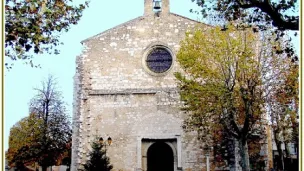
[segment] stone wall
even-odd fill
[[[146,12],[143,16],[122,24],[82,42],[85,47],[83,54],[78,57],[76,61],[77,66],[74,81],[74,102],[72,158],[72,170],[79,168],[88,158],[88,153],[90,149],[90,142],[102,136],[104,140],[111,136],[113,143],[107,149],[107,154],[110,158],[115,170],[128,171],[140,170],[145,168],[142,156],[142,151],[146,146],[142,139],[158,140],[163,139],[169,139],[173,141],[172,148],[175,152],[176,170],[200,170],[205,167],[202,153],[194,133],[184,133],[181,127],[184,117],[180,109],[180,102],[174,72],[181,70],[174,57],[178,51],[180,41],[185,38],[185,33],[197,26],[197,22],[172,13],[162,13],[158,16]],[[147,51],[154,45],[161,45],[166,47],[173,53],[173,66],[166,74],[152,75],[145,66],[144,57]]]

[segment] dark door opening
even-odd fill
[[[148,171],[174,171],[174,165],[173,152],[170,146],[167,144],[163,142],[156,142],[149,147],[147,154],[147,159]]]

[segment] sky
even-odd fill
[[[29,114],[28,104],[30,100],[35,94],[34,87],[41,87],[41,81],[45,80],[50,73],[57,78],[58,84],[58,88],[61,92],[67,105],[68,113],[72,118],[73,86],[73,77],[75,73],[75,60],[77,56],[81,54],[83,48],[80,42],[83,40],[93,36],[127,21],[143,15],[144,9],[144,0],[115,1],[91,0],[89,8],[86,8],[80,21],[77,25],[73,25],[69,31],[61,34],[61,41],[65,44],[59,47],[61,51],[60,55],[34,55],[34,64],[40,64],[42,68],[32,68],[28,65],[23,64],[23,61],[19,61],[14,63],[13,69],[9,71],[5,70],[4,77],[4,150],[8,150],[8,140],[10,128],[16,123]],[[199,8],[189,0],[170,0],[170,11],[193,19],[200,19],[198,15],[188,12],[191,8],[195,9]],[[79,3],[84,2],[84,0],[76,0],[75,3]]]
[[[91,0],[89,8],[85,9],[83,16],[77,25],[73,25],[69,31],[61,34],[61,41],[65,44],[59,47],[61,51],[61,55],[36,55],[34,58],[35,64],[40,64],[42,68],[32,68],[28,65],[24,65],[22,61],[16,62],[15,63],[12,70],[8,71],[5,70],[4,79],[4,150],[8,150],[8,138],[10,129],[16,122],[29,115],[28,104],[30,100],[35,94],[34,87],[41,87],[41,81],[45,80],[50,73],[57,78],[58,83],[58,87],[62,94],[66,103],[69,114],[72,118],[73,86],[73,77],[75,73],[75,60],[77,56],[81,54],[83,48],[80,42],[83,40],[93,36],[113,27],[142,15],[144,11],[144,0],[134,0],[124,1],[126,0],[115,1]],[[190,9],[199,9],[196,5],[189,0],[170,0],[170,11],[177,14],[193,19],[201,20],[200,16],[189,12]],[[76,0],[76,3],[84,2],[84,0]],[[299,39],[296,39],[295,43],[299,45]]]

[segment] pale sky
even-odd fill
[[[73,77],[75,73],[75,60],[77,55],[81,54],[82,48],[81,41],[104,31],[122,23],[126,22],[139,16],[143,15],[144,5],[144,0],[125,0],[115,1],[91,0],[90,6],[85,10],[81,19],[78,25],[74,25],[68,33],[62,33],[61,39],[64,44],[59,47],[61,51],[61,55],[36,55],[34,59],[35,63],[41,65],[41,69],[32,68],[28,65],[24,65],[22,61],[16,62],[11,71],[5,71],[4,82],[4,148],[5,152],[8,148],[8,138],[10,129],[16,122],[29,115],[28,105],[29,101],[35,94],[33,88],[41,86],[41,81],[46,78],[47,78],[48,74],[52,74],[57,78],[59,90],[61,90],[64,98],[68,105],[67,108],[71,117],[72,117],[73,85]],[[189,13],[190,8],[197,9],[197,6],[189,0],[170,0],[170,11],[193,19],[200,19],[198,15]],[[75,2],[82,2],[85,0],[78,0]]]

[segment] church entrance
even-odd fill
[[[163,142],[156,142],[149,147],[147,154],[147,171],[174,171],[174,157],[173,152],[170,146],[167,144]]]

